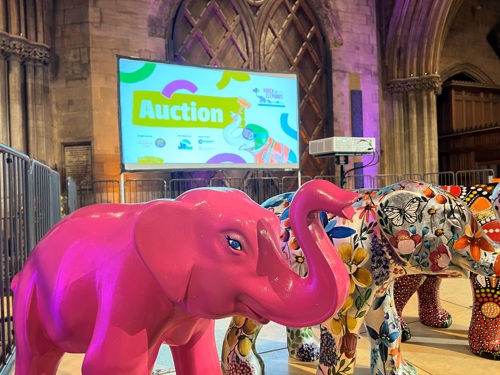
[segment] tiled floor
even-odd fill
[[[448,329],[434,329],[421,325],[418,320],[416,300],[415,295],[405,310],[405,319],[410,325],[412,332],[412,339],[408,343],[404,343],[402,349],[405,359],[415,365],[421,375],[461,375],[465,374],[482,375],[500,374],[500,361],[485,360],[470,353],[467,338],[467,331],[470,318],[471,290],[467,279],[447,279],[442,282],[441,297],[445,308],[453,314],[453,326]],[[266,374],[270,375],[301,374],[315,374],[315,364],[306,364],[295,361],[288,358],[285,342],[285,327],[271,323],[262,329],[257,344],[257,348],[265,362]],[[368,342],[363,336],[360,340],[358,347],[358,358],[355,375],[370,375]],[[66,355],[59,368],[58,375],[73,375],[81,373],[80,369],[83,355]],[[161,352],[155,368],[155,374],[175,374],[168,347],[164,347]],[[216,322],[218,342],[225,333],[229,319]]]

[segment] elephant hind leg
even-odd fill
[[[425,325],[437,328],[449,328],[452,323],[452,319],[451,314],[442,307],[440,297],[440,291],[439,289],[442,281],[442,277],[432,276],[428,276],[423,283],[418,289],[418,307],[420,322]]]
[[[54,349],[43,353],[44,354],[31,354],[21,351],[16,346],[16,354],[15,375],[56,375],[59,364],[63,356],[64,352],[59,351]]]
[[[478,275],[471,273],[470,280],[473,292],[473,309],[468,336],[471,353],[487,359],[500,361],[500,279],[491,277],[478,278]]]

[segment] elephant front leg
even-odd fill
[[[132,336],[125,330],[120,327],[109,327],[102,329],[98,328],[89,346],[82,365],[82,375],[107,375],[111,374],[130,375],[147,375],[151,374],[161,343],[160,341],[152,347],[148,347],[147,331],[143,330]]]
[[[205,327],[200,327],[200,330],[192,336],[189,342],[183,345],[170,347],[175,366],[176,375],[220,374],[222,373],[218,357],[214,334],[214,329],[215,321],[210,320]]]
[[[231,321],[223,341],[221,357],[221,364],[223,373],[227,375],[239,374],[260,375],[264,375],[264,362],[255,349],[256,340],[263,325],[253,320],[242,316],[234,316]]]
[[[305,362],[311,362],[315,361],[319,358],[320,350],[320,341],[314,333],[312,327],[297,328],[291,327],[287,327],[287,346],[290,357]]]
[[[356,349],[358,337],[358,333],[348,332],[344,334],[332,334],[331,329],[331,321],[328,321],[320,326],[320,348],[319,363],[317,369],[316,375],[336,374],[349,375],[354,374],[356,359]]]
[[[394,283],[394,298],[396,310],[398,315],[400,319],[402,331],[402,342],[408,341],[411,337],[411,333],[410,329],[406,323],[403,318],[403,311],[407,303],[417,290],[421,284],[424,276],[420,274],[418,275],[407,275],[399,277]]]
[[[500,278],[478,276],[477,274],[471,274],[470,281],[473,291],[473,312],[468,334],[470,349],[472,353],[481,357],[493,360],[500,360]]]
[[[370,369],[372,374],[387,374],[410,375],[418,374],[415,367],[403,359],[401,351],[401,327],[397,312],[394,306],[393,295],[393,284],[391,284],[384,295],[375,298],[371,309],[366,316],[365,322],[371,349]]]
[[[418,309],[420,321],[423,324],[431,327],[440,328],[449,328],[452,323],[452,315],[442,307],[440,297],[440,286],[443,278],[436,276],[427,276],[424,282],[418,289]]]

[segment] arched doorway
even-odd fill
[[[176,62],[246,69],[298,72],[300,81],[300,112],[301,170],[303,175],[312,177],[330,173],[328,164],[325,159],[315,159],[310,157],[307,151],[308,140],[331,136],[332,114],[330,108],[331,77],[325,40],[318,19],[306,0],[287,1],[283,0],[268,1],[246,0],[217,1],[213,0],[189,0],[181,2],[174,18],[171,33],[168,37],[167,60]],[[283,181],[282,177],[291,173],[274,171],[265,173]],[[297,180],[287,179],[292,185],[283,186],[283,190],[293,190]],[[248,175],[249,171],[225,172],[226,175]]]

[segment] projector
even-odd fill
[[[375,138],[363,137],[331,137],[315,140],[311,140],[309,143],[309,153],[313,156],[338,156],[361,155],[366,155],[373,154],[375,150]]]

